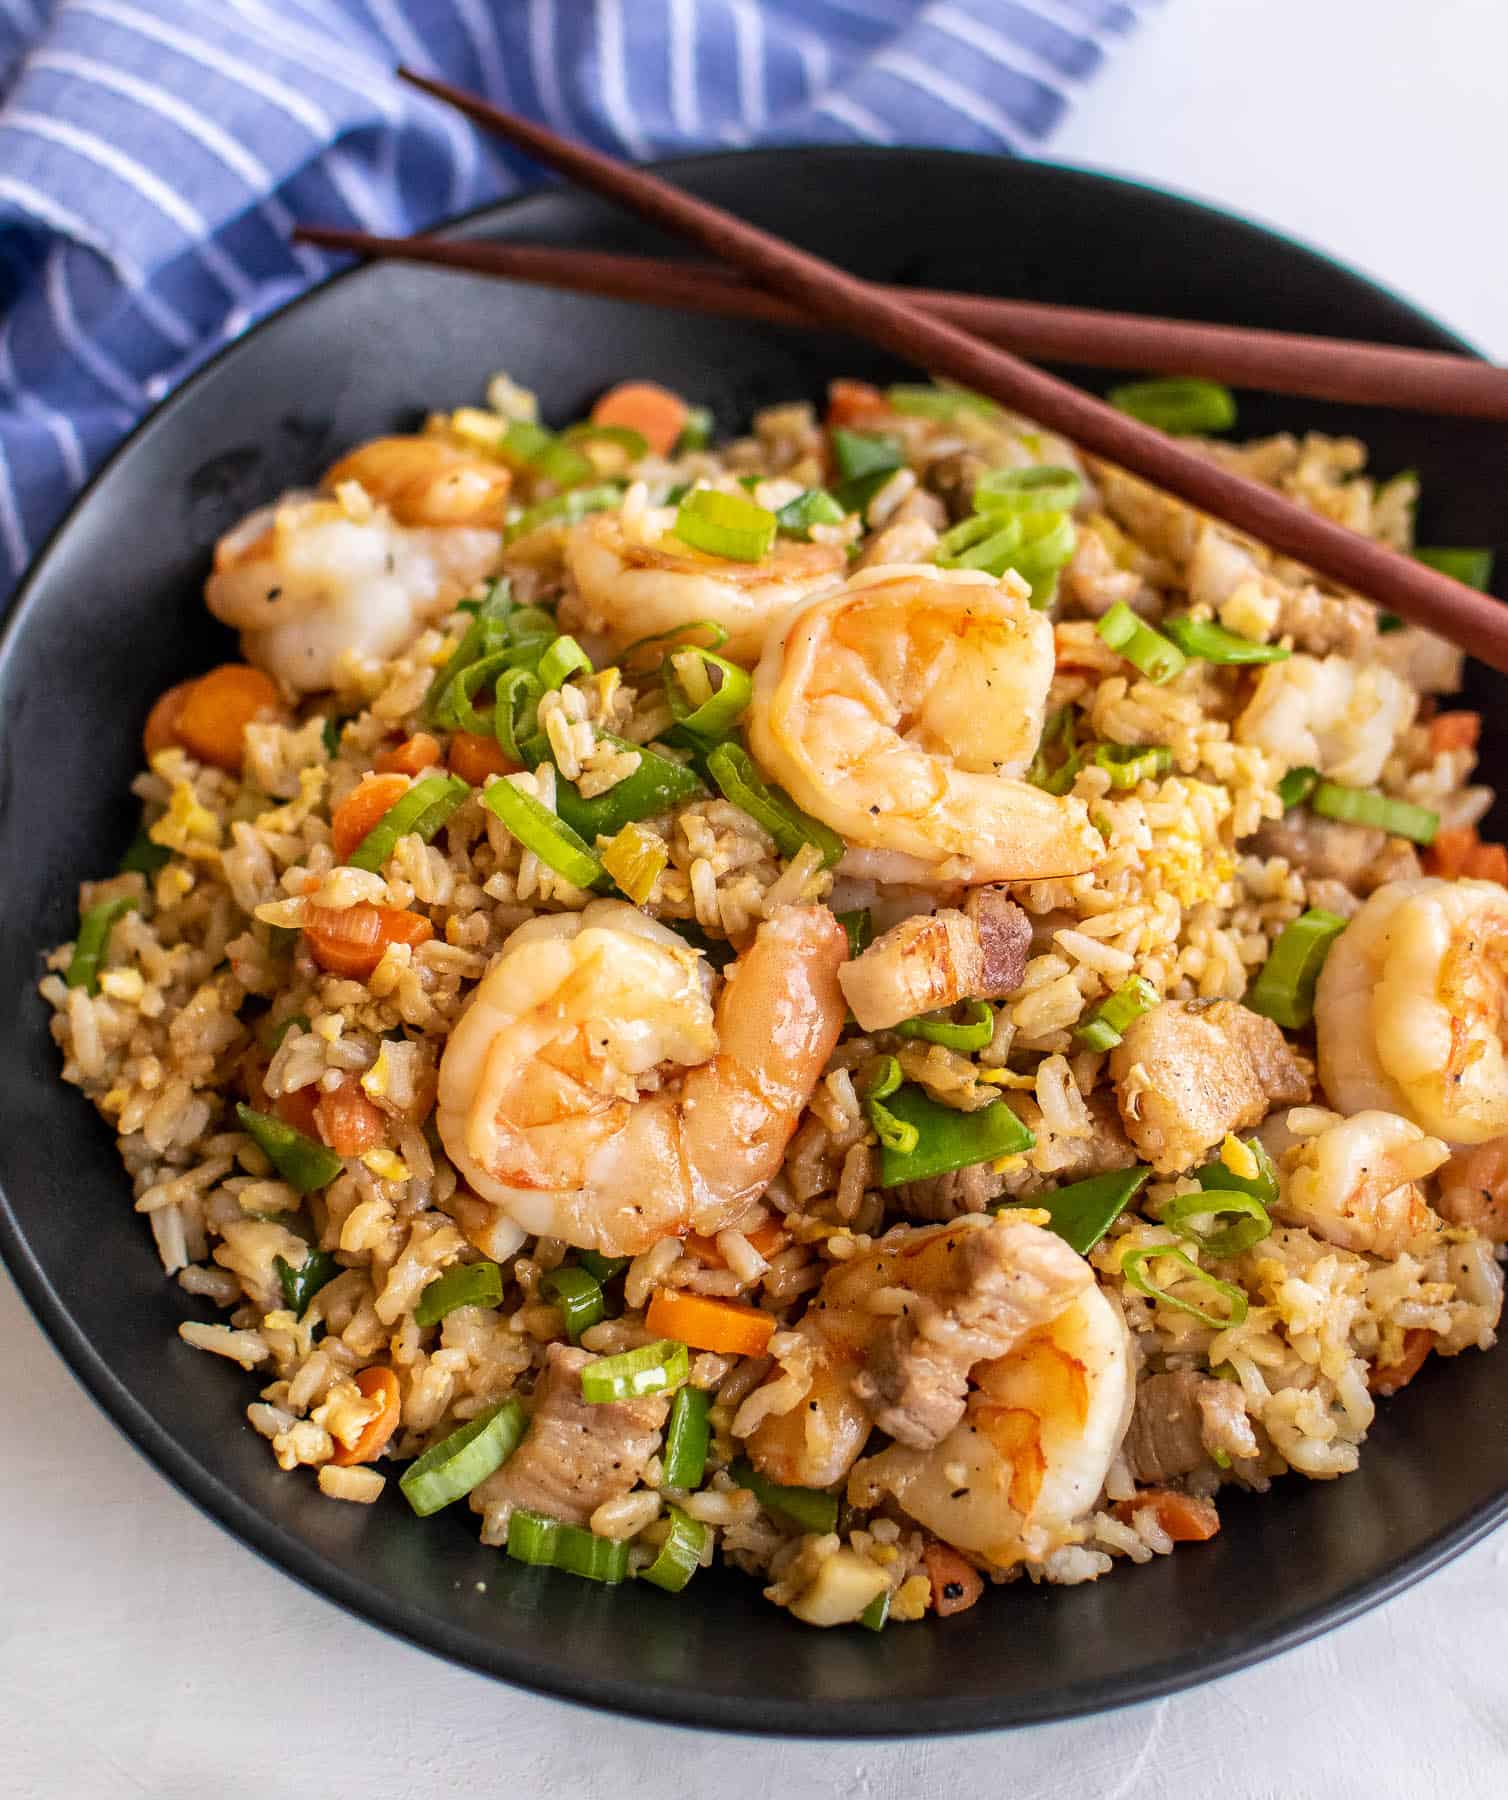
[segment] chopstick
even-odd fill
[[[463,90],[403,68],[400,76],[576,182],[750,275],[812,315],[870,341],[932,372],[959,381],[1292,557],[1344,587],[1359,591],[1413,623],[1433,630],[1498,670],[1508,674],[1508,609],[1423,564],[1339,526],[1179,445],[1176,441],[1012,356],[681,189],[507,112]]]
[[[1508,369],[1453,354],[1351,340],[983,296],[955,291],[883,287],[880,291],[1023,357],[1081,366],[1197,376],[1234,386],[1324,400],[1456,416],[1508,420]],[[300,224],[294,239],[331,251],[439,266],[677,310],[800,326],[812,324],[809,314],[726,269],[678,260],[425,235],[394,237]]]

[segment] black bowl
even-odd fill
[[[1357,1475],[1328,1485],[1289,1479],[1260,1501],[1226,1500],[1217,1540],[1082,1588],[1003,1590],[960,1619],[870,1633],[810,1630],[762,1602],[755,1584],[732,1572],[706,1573],[683,1597],[594,1585],[516,1565],[480,1545],[464,1508],[420,1524],[392,1485],[374,1509],[329,1505],[305,1476],[283,1477],[243,1417],[255,1380],[177,1340],[179,1321],[208,1314],[162,1276],[144,1221],[134,1215],[109,1133],[82,1098],[61,1084],[36,984],[40,949],[71,934],[76,881],[112,868],[136,818],[127,790],[150,697],[231,648],[197,599],[213,538],[249,507],[314,476],[343,445],[475,397],[500,365],[540,392],[549,418],[568,419],[625,372],[658,378],[713,406],[727,428],[772,399],[819,393],[830,374],[887,375],[893,366],[851,342],[699,319],[391,264],[339,278],[248,335],[181,389],[131,438],[87,492],[33,569],[0,652],[0,855],[10,896],[0,975],[18,1010],[0,1048],[0,1248],[23,1291],[70,1365],[116,1423],[174,1482],[250,1546],[345,1607],[452,1659],[551,1694],[667,1720],[763,1732],[884,1735],[975,1729],[1070,1716],[1182,1688],[1303,1640],[1391,1594],[1472,1542],[1508,1511],[1508,1434],[1495,1355],[1436,1362],[1381,1413]],[[826,149],[693,159],[674,169],[686,186],[876,278],[1461,349],[1432,321],[1332,262],[1247,223],[1167,195],[1078,171],[961,155]],[[1381,470],[1419,469],[1433,542],[1479,542],[1498,514],[1505,444],[1499,429],[1261,398],[1244,405],[1243,429],[1352,429],[1373,443]],[[464,222],[463,232],[651,250],[651,234],[588,200],[552,191]],[[1483,676],[1491,767],[1501,753],[1503,684]]]

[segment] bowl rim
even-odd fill
[[[972,1733],[1087,1717],[1175,1694],[1281,1654],[1348,1622],[1404,1591],[1483,1538],[1508,1515],[1508,1487],[1409,1553],[1400,1554],[1337,1597],[1299,1609],[1284,1624],[1217,1652],[1183,1651],[1122,1680],[1113,1693],[1070,1688],[1036,1699],[1002,1696],[1000,1702],[913,1702],[904,1726],[876,1701],[846,1701],[843,1724],[826,1725],[813,1701],[672,1695],[659,1687],[577,1671],[559,1675],[499,1646],[486,1655],[475,1635],[439,1614],[406,1603],[351,1577],[201,1466],[139,1403],[104,1359],[53,1288],[0,1188],[0,1256],[28,1307],[73,1377],[132,1446],[189,1501],[265,1562],[362,1621],[465,1668],[555,1700],[662,1724],[724,1733],[854,1741]],[[802,156],[806,175],[815,160],[968,161],[999,172],[1027,165],[1088,188],[1135,193],[1274,241],[1387,300],[1445,349],[1481,359],[1477,349],[1411,299],[1319,247],[1262,220],[1179,190],[1085,165],[930,147],[826,144],[713,151],[664,158],[642,165],[673,177],[737,163]],[[210,355],[142,417],[102,462],[45,538],[17,586],[0,635],[0,680],[31,618],[51,555],[119,462],[233,358],[255,353],[261,336],[336,285],[374,274],[374,264],[356,263],[309,287]],[[553,184],[480,205],[428,228],[459,236],[560,197]]]

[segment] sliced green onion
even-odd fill
[[[1037,1139],[1003,1100],[993,1102],[967,1114],[934,1101],[918,1087],[905,1085],[888,1098],[887,1105],[893,1115],[917,1128],[920,1140],[909,1154],[882,1147],[880,1180],[883,1187],[893,1187],[1032,1149]]]
[[[694,489],[679,505],[673,530],[675,536],[695,548],[724,559],[752,563],[763,560],[773,544],[777,529],[776,515],[745,497],[710,489]]]
[[[732,741],[721,743],[707,756],[707,770],[727,800],[754,819],[770,835],[783,857],[792,858],[808,843],[820,850],[824,869],[835,866],[847,849],[842,837],[805,813],[780,789],[763,781],[746,751]]]
[[[866,515],[871,502],[891,480],[897,468],[901,466],[898,462],[895,466],[879,468],[840,483],[834,491],[834,497],[846,517],[850,514]]]
[[[258,1030],[258,1041],[269,1054],[275,1054],[291,1030],[309,1031],[311,1021],[305,1014],[295,1014],[284,1018],[275,1025],[265,1024]]]
[[[861,433],[839,427],[831,432],[831,446],[834,463],[839,476],[845,481],[881,474],[888,476],[903,465],[905,458],[899,442],[890,436]]]
[[[1065,705],[1052,714],[1045,723],[1040,741],[1026,776],[1027,782],[1060,797],[1069,792],[1083,763],[1085,753],[1076,746],[1076,721],[1074,707]],[[1048,753],[1060,746],[1066,750],[1065,760],[1054,769],[1049,766]]]
[[[542,526],[557,523],[569,526],[592,513],[613,508],[621,503],[624,491],[621,483],[605,483],[583,488],[576,488],[541,502],[525,510],[505,528],[504,545],[509,545]]]
[[[1141,620],[1125,602],[1117,601],[1097,623],[1097,633],[1107,645],[1120,654],[1156,685],[1162,685],[1176,676],[1186,667],[1187,659],[1177,645]]]
[[[837,913],[838,922],[842,924],[848,937],[850,959],[860,956],[873,940],[874,928],[872,913],[866,908]]]
[[[484,1410],[411,1463],[399,1479],[400,1488],[416,1515],[428,1517],[467,1495],[501,1466],[517,1447],[526,1432],[527,1422],[521,1403],[512,1396]]]
[[[1111,388],[1106,397],[1110,405],[1144,423],[1174,435],[1211,434],[1225,431],[1235,424],[1237,413],[1234,397],[1227,387],[1201,379],[1176,377],[1135,382]]]
[[[495,815],[522,845],[579,888],[590,888],[608,879],[599,858],[565,821],[530,794],[525,793],[506,778],[493,782],[482,794],[482,804]]]
[[[348,866],[375,873],[380,871],[393,853],[400,839],[407,835],[417,835],[427,844],[471,793],[469,785],[455,775],[427,775],[413,784],[382,816],[347,859]]]
[[[1159,1222],[1216,1258],[1225,1259],[1238,1255],[1269,1236],[1273,1228],[1266,1206],[1255,1195],[1230,1189],[1214,1188],[1205,1193],[1178,1195],[1163,1208]],[[1191,1220],[1205,1216],[1234,1219],[1234,1223],[1214,1232],[1199,1231]]]
[[[543,685],[534,672],[523,668],[514,668],[503,673],[496,682],[491,725],[496,741],[510,761],[520,764],[528,762],[522,746],[538,732],[538,706],[543,697]]]
[[[136,895],[123,895],[98,903],[82,913],[74,949],[64,978],[68,988],[84,987],[90,995],[98,995],[100,965],[107,952],[114,927],[125,914],[140,906]]]
[[[1102,743],[1093,748],[1092,759],[1093,765],[1109,773],[1113,789],[1132,789],[1143,779],[1154,780],[1168,773],[1172,767],[1172,752],[1166,745],[1132,746]]]
[[[628,822],[601,849],[600,855],[604,869],[623,893],[636,905],[641,906],[647,903],[657,881],[669,863],[669,849],[662,837],[637,822]]]
[[[1162,630],[1187,656],[1218,665],[1238,666],[1274,663],[1288,659],[1292,653],[1289,648],[1275,644],[1263,643],[1240,636],[1212,620],[1194,619],[1186,614],[1163,620]]]
[[[549,1272],[539,1282],[538,1293],[561,1311],[570,1343],[577,1344],[584,1331],[605,1317],[605,1300],[600,1282],[583,1267],[565,1264]]]
[[[344,1170],[343,1159],[324,1144],[306,1136],[281,1120],[238,1103],[235,1110],[241,1126],[268,1158],[281,1177],[300,1194],[306,1195],[324,1188]]]
[[[1246,995],[1245,1005],[1287,1029],[1303,1029],[1312,1022],[1316,982],[1334,941],[1346,927],[1345,919],[1322,909],[1310,909],[1283,928]]]
[[[333,715],[326,716],[321,733],[322,744],[328,757],[333,758],[337,755],[346,723],[352,715]]]
[[[599,1281],[604,1284],[622,1274],[632,1259],[626,1256],[609,1257],[588,1249],[577,1252],[577,1259],[581,1266]]]
[[[886,389],[886,399],[892,410],[903,415],[921,417],[942,421],[952,420],[964,412],[994,418],[1000,409],[992,402],[963,388],[906,384],[895,384]]]
[[[1011,565],[1021,543],[1022,527],[1019,518],[1008,518],[1002,523],[998,516],[977,514],[947,531],[939,542],[933,558],[942,568],[979,570],[999,579]]]
[[[1244,1323],[1248,1312],[1248,1298],[1238,1286],[1217,1279],[1201,1268],[1183,1251],[1170,1246],[1160,1245],[1129,1250],[1122,1257],[1120,1271],[1128,1285],[1144,1295],[1189,1314],[1205,1325],[1218,1330],[1230,1329]],[[1164,1259],[1176,1261],[1191,1275],[1220,1295],[1227,1302],[1228,1314],[1224,1317],[1210,1313],[1158,1286],[1144,1271],[1144,1265],[1150,1261]]]
[[[708,639],[707,648],[717,649],[728,640],[729,632],[717,621],[708,619],[690,622],[633,642],[622,652],[619,661],[625,667],[637,663],[637,672],[650,672],[661,667],[668,656],[675,649],[693,646],[689,633],[704,633]],[[649,661],[640,660],[642,652],[657,652]]]
[[[670,1529],[653,1563],[642,1571],[642,1578],[670,1593],[680,1593],[700,1567],[707,1539],[707,1527],[675,1507],[670,1507],[667,1512],[671,1522]]]
[[[812,525],[841,524],[846,516],[844,509],[832,494],[820,487],[806,490],[777,510],[776,517],[779,531],[784,535],[804,540],[809,539]]]
[[[1416,559],[1466,585],[1483,592],[1487,591],[1491,582],[1495,555],[1491,549],[1456,547],[1416,548],[1414,554]]]
[[[710,408],[702,406],[688,408],[685,422],[672,450],[672,457],[678,457],[689,452],[705,449],[711,441],[715,430],[715,417]]]
[[[1135,1019],[1160,1003],[1155,987],[1143,977],[1134,975],[1122,986],[1095,1007],[1076,1028],[1075,1035],[1090,1050],[1102,1052],[1113,1048],[1122,1041],[1124,1031]]]
[[[1323,778],[1316,785],[1309,801],[1314,812],[1330,819],[1376,828],[1426,846],[1432,842],[1439,829],[1439,815],[1430,809],[1374,790],[1345,787]]]
[[[1077,528],[1066,512],[1034,511],[1018,517],[1023,541],[1011,557],[1010,566],[1031,585],[1030,604],[1039,611],[1050,605],[1056,594],[1059,574],[1073,556],[1077,543]]]
[[[319,1290],[343,1271],[332,1253],[319,1249],[311,1249],[304,1262],[296,1269],[282,1255],[275,1255],[273,1261],[287,1309],[300,1319]]]
[[[1319,783],[1320,778],[1317,770],[1310,767],[1298,767],[1287,772],[1278,783],[1276,790],[1286,812],[1308,800]]]
[[[884,1152],[906,1155],[915,1152],[920,1140],[919,1129],[915,1124],[897,1117],[883,1101],[871,1095],[863,1101],[863,1110]]]
[[[560,443],[572,445],[583,445],[593,443],[605,443],[619,448],[634,462],[648,454],[648,441],[639,431],[623,426],[598,424],[585,421],[566,428],[560,435]]]
[[[457,1266],[426,1285],[416,1303],[413,1316],[418,1326],[427,1327],[438,1323],[451,1312],[464,1307],[494,1308],[501,1304],[503,1293],[502,1271],[497,1263],[485,1260]]]
[[[747,671],[715,654],[694,645],[672,652],[665,677],[666,695],[678,727],[697,744],[709,744],[727,739],[752,698],[752,679]],[[698,686],[706,690],[704,697],[694,700],[687,686],[687,677],[696,673]]]
[[[698,1488],[703,1480],[710,1442],[710,1413],[713,1397],[710,1391],[684,1386],[675,1394],[664,1439],[661,1482],[664,1487],[689,1491]]]
[[[460,669],[437,700],[433,712],[433,722],[443,727],[485,735],[496,728],[496,720],[477,710],[473,704],[475,696],[488,686],[501,686],[515,676],[521,676],[543,691],[533,670],[549,639],[539,637],[508,644]]]
[[[1377,615],[1376,626],[1379,634],[1389,634],[1404,629],[1405,622],[1399,615],[1389,612],[1382,612]]]
[[[825,1534],[835,1530],[838,1513],[837,1497],[817,1489],[778,1484],[759,1474],[747,1460],[741,1459],[732,1464],[730,1474],[737,1485],[754,1493],[760,1504],[768,1511],[779,1513],[806,1533]]]
[[[695,769],[643,746],[628,742],[609,733],[598,733],[602,741],[639,756],[638,766],[602,794],[583,799],[576,785],[559,776],[556,786],[558,816],[587,845],[599,838],[613,838],[627,825],[663,813],[706,791]]]
[[[1259,1171],[1254,1177],[1239,1176],[1220,1158],[1194,1171],[1194,1177],[1202,1188],[1237,1192],[1253,1196],[1270,1207],[1279,1197],[1279,1178],[1269,1153],[1259,1138],[1252,1136],[1240,1141],[1252,1153]]]
[[[591,462],[568,443],[533,422],[513,421],[503,436],[499,448],[505,459],[524,466],[563,489],[575,486],[592,478],[596,471]]]
[[[600,1537],[583,1528],[524,1509],[516,1509],[509,1518],[507,1555],[526,1564],[548,1567],[613,1586],[629,1575],[629,1546],[627,1541],[615,1541]]]
[[[568,635],[560,635],[548,646],[539,660],[536,673],[545,691],[557,690],[575,673],[594,673],[591,660],[575,639]]]
[[[959,1023],[949,1017],[949,1009],[943,1009],[900,1022],[891,1028],[896,1035],[937,1044],[962,1054],[971,1054],[987,1047],[993,1038],[996,1023],[994,1010],[985,1000],[973,999],[962,1003],[969,1016],[967,1022]]]
[[[480,689],[480,681],[474,679],[469,689],[462,690],[458,685],[465,672],[505,651],[511,642],[507,623],[514,610],[509,585],[504,579],[494,582],[477,608],[455,651],[431,681],[420,710],[426,723],[462,728],[456,707],[464,702],[469,712],[469,697]],[[510,656],[492,665],[494,670],[515,664],[520,658]],[[486,730],[486,726],[472,723],[463,728]]]
[[[592,1404],[608,1404],[669,1392],[687,1383],[690,1371],[690,1354],[686,1343],[665,1338],[618,1354],[603,1357],[582,1369],[580,1378],[583,1399]]]
[[[888,1620],[892,1596],[891,1590],[887,1588],[877,1595],[866,1607],[859,1617],[859,1623],[867,1629],[876,1632],[883,1630]]]
[[[1144,1167],[1104,1173],[1030,1198],[1028,1205],[1044,1207],[1050,1214],[1050,1229],[1079,1254],[1087,1256],[1150,1178],[1151,1170]]]
[[[1074,470],[1049,464],[987,470],[976,483],[972,498],[973,509],[978,514],[1012,515],[1043,510],[1071,513],[1080,501],[1083,482]]]
[[[154,842],[149,836],[144,823],[139,829],[122,857],[118,866],[121,873],[134,872],[149,876],[164,867],[171,857],[171,850]]]
[[[861,1096],[866,1099],[885,1100],[901,1087],[904,1077],[898,1059],[892,1055],[885,1055],[877,1060],[870,1075],[861,1083]]]

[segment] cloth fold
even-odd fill
[[[642,159],[706,147],[825,142],[916,143],[1014,153],[1042,142],[1150,0],[0,0],[0,598],[9,591],[88,474],[132,423],[207,355],[335,267],[333,259],[287,242],[295,218],[400,234],[530,185],[532,169],[391,75],[405,61],[616,153]]]

